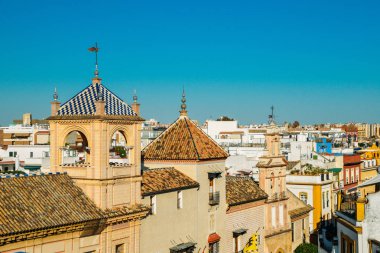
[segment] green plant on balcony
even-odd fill
[[[120,146],[116,146],[115,148],[114,146],[114,152],[122,158],[126,158],[126,149],[125,151],[124,147]]]

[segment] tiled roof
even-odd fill
[[[261,168],[269,168],[278,167],[287,166],[288,162],[285,158],[281,156],[275,157],[268,157],[264,156],[260,158],[260,159],[256,166],[256,167]]]
[[[145,148],[142,153],[145,160],[200,160],[223,159],[227,158],[228,154],[213,140],[197,126],[186,116],[181,116],[166,130]]]
[[[180,190],[182,189],[186,189],[199,187],[199,183],[177,170],[173,168],[160,168],[156,169],[151,169],[143,171],[142,180],[142,195],[146,196],[149,195]]]
[[[287,190],[287,195],[289,196],[288,207],[288,212],[291,218],[292,219],[296,219],[296,218],[309,213],[309,212],[313,210],[313,207],[307,204],[306,204],[302,201],[295,195],[291,192],[292,191]]]
[[[67,174],[36,176],[0,178],[0,236],[48,228],[56,227],[88,221],[102,218],[103,213],[83,192],[79,187],[75,185],[71,178]]]
[[[242,177],[226,176],[226,194],[227,204],[231,206],[252,202],[264,199],[266,199],[268,196],[254,181],[251,177]]]
[[[298,164],[300,164],[300,161],[288,161],[287,168],[285,169],[290,170],[291,170]]]
[[[119,115],[136,116],[137,114],[133,111],[131,107],[109,90],[103,85],[99,83],[95,83],[90,85],[70,99],[66,103],[62,104],[57,114],[58,116],[71,115],[94,115],[96,111],[95,102],[98,96],[99,92],[101,93],[105,102],[105,115]]]

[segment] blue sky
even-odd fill
[[[25,112],[32,112],[35,119],[49,116],[51,99],[54,87],[58,88],[60,101],[64,102],[91,82],[94,68],[94,55],[86,50],[97,41],[100,47],[99,58],[100,74],[105,85],[125,100],[131,102],[133,90],[137,89],[143,117],[157,119],[163,122],[171,122],[178,116],[182,87],[186,89],[189,114],[194,119],[203,120],[225,115],[235,118],[244,123],[265,122],[271,105],[275,105],[275,112],[279,122],[298,120],[303,123],[357,121],[380,122],[378,107],[380,89],[380,1],[270,1],[143,1],[120,1],[0,0],[0,89],[0,125],[6,125]]]

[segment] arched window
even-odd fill
[[[89,161],[90,150],[86,136],[81,132],[79,131],[71,131],[66,137],[64,143],[64,147],[62,147],[62,164],[65,165],[81,164],[88,163]]]
[[[117,165],[128,164],[130,163],[129,158],[129,153],[130,147],[127,146],[127,140],[126,136],[123,131],[116,131],[112,136],[110,145],[109,156],[109,161],[110,165]]]

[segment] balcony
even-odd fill
[[[346,220],[351,220],[352,222],[350,223],[355,224],[356,222],[360,222],[363,221],[365,214],[365,209],[366,199],[360,197],[356,194],[351,194],[353,195],[348,195],[342,196],[342,202],[338,208],[337,212],[338,216],[342,216],[339,214],[342,214],[345,218],[346,216]]]
[[[209,205],[213,206],[214,205],[218,205],[220,202],[220,194],[218,190],[217,192],[215,192],[209,193]]]

